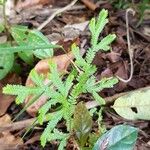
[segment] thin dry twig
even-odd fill
[[[133,76],[134,69],[133,64],[133,48],[132,50],[130,41],[129,28],[129,24],[128,13],[131,12],[133,16],[134,14],[135,16],[135,11],[132,9],[130,8],[126,10],[126,23],[127,37],[128,50],[130,62],[130,75],[128,79],[127,80],[120,78],[122,77],[117,76],[119,80],[125,83],[129,82],[131,80]]]
[[[93,11],[97,8],[97,5],[92,2],[93,1],[85,0],[81,0],[87,7]]]
[[[128,94],[132,92],[134,92],[138,90],[142,90],[149,89],[150,87],[150,86],[148,86],[146,87],[140,88],[132,91],[119,93],[120,94],[116,94],[112,96],[104,98],[106,102],[106,104],[111,104],[118,98],[124,95]],[[94,108],[100,106],[98,102],[94,101],[90,101],[85,104],[88,110],[89,109]]]
[[[60,9],[59,9],[52,14],[49,18],[38,27],[38,30],[41,30],[42,29],[52,20],[59,14],[67,10],[75,4],[78,0],[73,0],[71,3],[64,7]]]
[[[12,123],[8,124],[4,124],[6,125],[0,127],[0,133],[4,131],[13,131],[21,129],[26,128],[33,124],[34,121],[35,123],[36,118],[31,118],[33,119],[29,119],[25,120]]]

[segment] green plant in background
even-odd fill
[[[91,47],[87,51],[85,59],[80,54],[80,49],[74,43],[72,46],[72,51],[75,57],[74,66],[72,66],[72,69],[65,79],[58,73],[56,64],[54,62],[50,62],[50,68],[51,72],[49,73],[48,78],[51,81],[46,85],[44,84],[44,80],[43,76],[37,74],[36,70],[32,70],[30,76],[32,80],[36,86],[34,87],[27,87],[19,85],[8,85],[3,88],[3,93],[13,95],[17,95],[16,99],[16,103],[19,104],[23,103],[25,98],[30,95],[34,95],[34,101],[42,95],[49,97],[47,102],[39,109],[38,117],[37,118],[38,122],[42,125],[45,119],[48,121],[47,126],[41,136],[41,145],[44,147],[47,141],[51,141],[56,140],[60,141],[59,149],[63,149],[66,144],[67,139],[71,136],[72,132],[75,131],[76,136],[78,140],[79,145],[81,149],[84,148],[88,136],[91,130],[92,126],[92,121],[91,117],[83,104],[78,104],[79,100],[79,96],[82,94],[90,93],[97,102],[101,105],[105,105],[105,100],[99,96],[98,92],[99,92],[105,88],[110,88],[118,82],[117,78],[104,78],[98,82],[95,76],[96,70],[97,70],[96,66],[92,64],[92,62],[97,52],[101,50],[106,51],[110,50],[110,46],[109,46],[116,37],[114,34],[110,34],[105,37],[99,42],[99,36],[105,26],[108,22],[107,15],[108,17],[108,11],[103,9],[100,13],[97,19],[93,18],[90,22],[89,27],[91,34]],[[83,124],[79,118],[77,121],[77,110],[81,110],[86,112],[82,114],[89,118],[85,124],[86,128],[81,128]],[[67,128],[67,132],[63,133],[62,131],[57,128],[57,124],[64,119]],[[53,112],[51,112],[51,108],[53,105]],[[82,134],[78,133],[82,131]],[[74,119],[72,118],[74,114]]]
[[[0,80],[4,78],[14,67],[15,62],[15,58],[19,57],[25,62],[28,64],[32,65],[34,60],[34,57],[41,59],[42,59],[54,56],[53,55],[53,49],[56,48],[60,47],[61,46],[53,45],[49,42],[49,41],[42,33],[37,30],[33,29],[33,30],[26,28],[28,27],[22,26],[11,26],[8,22],[7,17],[5,14],[5,2],[7,1],[3,1],[1,0],[0,3],[1,4],[4,10],[3,13],[4,22],[0,22],[0,33],[5,32],[6,35],[8,40],[4,42],[5,43],[0,42]]]

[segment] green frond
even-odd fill
[[[96,72],[96,67],[91,65],[92,66],[88,65],[87,64],[87,68],[83,68],[85,69],[85,72],[81,73],[78,77],[77,75],[77,79],[78,83],[75,85],[74,86],[72,91],[71,92],[70,96],[70,100],[74,100],[78,98],[78,97],[81,93],[85,93],[86,91],[86,83],[91,76]]]
[[[91,48],[89,48],[86,54],[86,58],[85,58],[87,63],[90,64],[92,63],[96,54],[96,51]]]
[[[31,80],[38,86],[42,87],[44,83],[43,84],[44,80],[44,76],[43,75],[39,75],[36,71],[35,69],[32,69],[29,76],[30,76]]]
[[[65,134],[62,132],[61,132],[55,128],[53,131],[53,133],[51,133],[51,135],[48,140],[48,141],[52,141],[56,140],[60,141],[60,143],[58,149],[59,150],[64,150],[64,148],[66,145],[67,139],[69,138],[69,134]]]
[[[86,85],[86,91],[90,92],[92,87],[94,87],[96,83],[96,77],[93,75],[87,80]]]
[[[46,144],[47,141],[49,141],[47,140],[51,138],[51,134],[52,130],[56,127],[57,123],[62,119],[62,111],[57,111],[59,112],[56,112],[48,123],[47,126],[43,132],[40,139],[41,141],[41,145],[44,147]]]
[[[39,109],[38,122],[42,125],[44,121],[46,114],[51,108],[51,106],[56,104],[57,102],[57,100],[55,99],[51,99],[49,100]]]
[[[116,35],[114,34],[110,34],[108,35],[100,41],[101,42],[97,44],[95,48],[95,51],[98,52],[99,50],[103,50],[106,51],[110,50],[110,48],[109,44],[113,43],[112,42],[112,40],[113,42],[116,37]]]
[[[92,95],[97,102],[101,105],[105,105],[106,103],[104,99],[97,94],[99,93],[93,92]]]
[[[67,142],[67,138],[63,138],[65,139],[61,140],[59,145],[58,150],[64,150],[64,146],[65,147]]]
[[[76,47],[78,46],[74,43],[73,45],[72,43],[71,49],[76,59],[76,62],[74,63],[78,64],[76,65],[80,67],[81,65],[81,67],[86,65],[86,63],[84,59],[82,57],[80,53],[79,47]]]
[[[108,17],[108,11],[104,9],[102,9],[102,10],[99,14],[97,21],[94,20],[96,19],[92,19],[90,23],[90,30],[92,35],[91,40],[91,44],[93,50],[96,45],[97,45],[99,36],[105,26],[108,22],[107,15]],[[94,29],[95,27],[95,31]]]
[[[99,36],[102,31],[103,30],[105,26],[108,22],[107,15],[108,17],[108,11],[104,9],[100,12],[100,13],[98,17],[97,22],[95,18],[91,19],[90,23],[89,24],[89,28],[91,32],[91,48],[88,49],[86,56],[86,60],[88,64],[91,64],[96,54],[99,50],[103,50],[106,51],[110,49],[110,48],[109,44],[114,40],[116,36],[113,34],[114,35],[109,35],[107,36],[98,43],[99,39]]]
[[[93,18],[90,20],[89,27],[89,29],[91,33],[92,37],[93,36],[95,32],[95,28],[96,20],[97,19]],[[94,43],[94,42],[93,41],[93,43]]]
[[[10,85],[8,84],[7,86],[3,88],[3,93],[5,94],[14,95],[18,96],[16,98],[16,103],[19,104],[23,103],[26,97],[30,95],[35,94],[35,95],[41,92],[42,90],[44,90],[39,87],[29,87],[18,85]]]
[[[70,73],[67,78],[65,84],[65,92],[66,90],[65,94],[66,93],[65,95],[66,99],[68,95],[70,90],[73,85],[74,75],[71,73]]]
[[[108,22],[108,18],[107,20],[108,14],[108,10],[102,9],[99,14],[98,17],[96,24],[96,30],[98,33],[99,35],[101,33],[105,26]]]
[[[65,119],[68,132],[69,131],[71,131],[71,126],[72,116],[74,112],[75,106],[76,105],[70,104],[68,101],[65,106],[64,105],[62,110],[63,112],[63,118]]]
[[[61,79],[57,69],[57,65],[55,63],[51,62],[50,65],[51,75],[50,73],[50,78],[55,87],[57,88],[62,95],[65,95],[65,88],[63,83]]]
[[[96,92],[98,92],[106,88],[112,88],[117,82],[118,84],[118,79],[114,77],[110,78],[104,78],[98,82],[95,86],[91,87],[92,90]]]

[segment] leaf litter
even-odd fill
[[[117,75],[123,79],[127,79],[129,75],[129,69],[130,65],[129,58],[127,51],[126,31],[125,24],[125,11],[118,12],[120,11],[115,12],[113,7],[108,3],[104,3],[97,7],[95,11],[92,11],[88,9],[82,8],[78,12],[78,9],[75,9],[62,14],[62,18],[58,16],[43,29],[43,33],[49,37],[54,31],[62,37],[61,32],[64,26],[71,23],[76,24],[77,19],[74,19],[80,15],[81,15],[81,22],[87,21],[102,8],[106,8],[110,10],[110,22],[102,36],[106,35],[108,33],[113,32],[117,35],[117,39],[112,45],[112,50],[107,53],[100,53],[96,55],[94,62],[98,67],[97,78],[108,77],[113,75]],[[150,56],[149,49],[149,26],[147,26],[146,21],[150,18],[145,18],[142,24],[137,28],[133,27],[137,22],[136,16],[133,20],[132,15],[131,17],[129,26],[130,32],[130,38],[132,45],[134,48],[134,56],[133,60],[134,66],[134,72],[132,80],[128,83],[124,83],[120,81],[119,84],[112,89],[106,89],[100,93],[104,98],[121,92],[125,92],[143,87],[148,86],[150,82],[150,64],[149,60]],[[117,124],[124,123],[132,124],[140,128],[141,130],[138,141],[136,145],[135,149],[149,149],[150,146],[149,141],[150,133],[148,128],[149,124],[147,121],[129,121],[117,116],[113,112],[105,110],[107,111],[104,114],[104,121],[107,128],[112,127]],[[46,9],[47,6],[53,7],[57,6],[61,7],[70,2],[70,0],[65,0],[64,2],[60,2],[48,1],[36,0],[33,2],[26,0],[15,6],[23,10],[30,9],[31,5],[37,12]],[[22,21],[23,13],[19,12],[20,17],[19,21],[17,20],[12,20],[18,23],[29,22],[37,27],[44,20],[44,15],[38,16],[33,14],[34,11],[29,11],[28,18],[24,17],[24,21]],[[58,56],[54,56],[54,60],[59,64],[60,70],[66,71],[67,67],[71,64],[65,56],[65,54]],[[37,71],[37,72],[46,74],[48,70],[48,60],[40,60],[34,67]],[[1,109],[1,115],[5,114],[14,99],[12,97],[8,97],[8,101],[9,101],[3,109]],[[28,110],[28,112],[31,116],[35,116],[38,108],[46,102],[46,98],[43,103],[42,101],[38,106]],[[88,30],[86,28],[81,34],[81,30],[78,35],[81,41],[89,36]],[[33,83],[29,77],[23,75],[23,81],[27,79],[26,84],[28,86],[34,86]],[[4,140],[6,136],[13,144],[14,138],[9,132],[4,134],[2,140]],[[35,148],[39,148],[39,143],[34,142],[39,140],[37,139],[30,143]],[[68,13],[72,17],[68,18]],[[45,68],[45,70],[40,70],[42,65],[42,69]],[[85,45],[88,47],[89,42]],[[15,85],[17,82],[14,78]],[[40,3],[41,7],[37,7]],[[73,27],[73,30],[70,32],[75,32]],[[73,55],[69,58],[73,59]],[[63,60],[61,64],[59,60]],[[44,4],[49,3],[49,6]],[[2,82],[0,85],[3,87]],[[3,101],[2,101],[2,105],[4,106]],[[5,99],[2,96],[2,100]],[[10,122],[5,121],[9,124]],[[78,14],[77,16],[74,14]],[[60,39],[64,39],[64,37]],[[28,102],[30,98],[27,100]],[[9,121],[12,119],[8,119]]]

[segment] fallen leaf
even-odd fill
[[[118,76],[122,78],[123,79],[127,79],[128,77],[128,67],[127,62],[123,61],[119,61],[115,63],[110,66],[112,70],[116,70],[114,74],[116,75],[114,76]],[[116,91],[121,91],[125,89],[127,85],[127,83],[121,82],[120,82],[117,84]]]
[[[37,5],[41,5],[39,4],[43,5],[48,4],[53,4],[54,2],[54,0],[31,0],[33,1],[29,0],[25,0],[23,1],[19,1],[16,6],[16,9],[19,10],[26,8],[27,8]]]
[[[15,99],[15,98],[14,96],[10,96],[2,94],[2,88],[7,84],[20,84],[21,82],[21,78],[17,76],[19,75],[13,74],[9,74],[5,79],[1,80],[0,85],[0,116],[2,116],[6,112],[8,108]]]
[[[22,145],[23,143],[22,139],[20,137],[16,137],[9,132],[8,131],[2,132],[0,134],[0,147],[1,145],[0,150],[18,149],[18,146]],[[0,125],[1,127],[6,125],[7,124],[11,122],[11,117],[7,114],[5,115],[4,116],[0,118]]]
[[[38,62],[34,68],[35,70],[38,74],[42,74],[46,77],[46,76],[50,71],[49,62],[52,61],[56,63],[57,65],[58,71],[60,72],[64,72],[64,73],[66,72],[68,67],[70,64],[70,59],[71,61],[74,57],[72,53],[73,52],[69,52],[69,53],[57,56],[55,56],[52,58],[42,60]],[[45,96],[41,96],[37,101],[27,108],[27,112],[32,116],[35,116],[38,111],[39,108],[47,101],[47,97]],[[29,76],[26,81],[26,86],[32,86],[30,87],[34,86],[34,84],[30,78]],[[32,96],[30,96],[26,98],[25,103],[26,105],[32,98]],[[44,84],[48,83],[50,81],[46,78],[45,79]]]
[[[110,53],[106,54],[106,57],[113,63],[118,61],[121,60],[121,55],[118,53],[111,51]]]
[[[112,129],[108,131],[99,138],[95,144],[93,148],[93,150],[107,150],[105,149],[110,150],[133,150],[134,147],[136,142],[138,133],[138,129],[134,127],[127,125],[118,125],[112,128]]]
[[[114,108],[117,113],[118,114],[124,118],[126,119],[133,120],[143,119],[144,120],[150,120],[150,113],[149,109],[150,105],[150,87],[147,87],[147,89],[137,90],[128,94],[122,96],[117,99],[112,107],[113,108]]]

